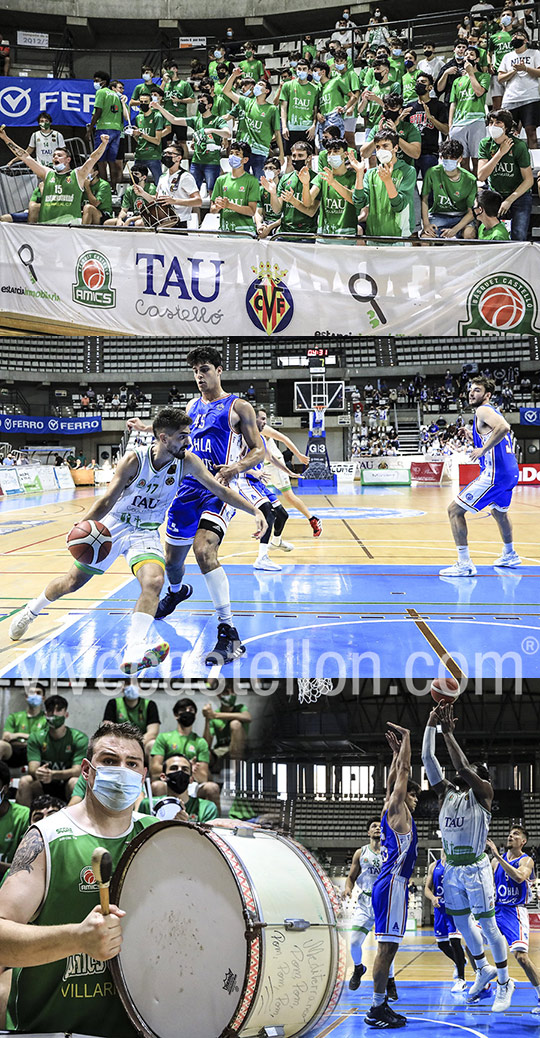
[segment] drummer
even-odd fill
[[[156,198],[154,198],[139,185],[134,185],[134,193],[150,203],[156,202],[164,206],[171,206],[177,215],[177,227],[186,229],[193,210],[201,207],[202,201],[199,190],[192,174],[182,169],[181,164],[183,156],[181,148],[177,144],[169,143],[162,154],[162,162],[167,168],[158,181]]]
[[[23,967],[14,971],[8,1005],[7,1030],[34,1033],[59,1032],[91,1033],[99,1038],[135,1038],[135,1034],[117,994],[107,964],[120,950],[122,939],[120,919],[124,913],[111,904],[109,916],[102,915],[97,886],[91,868],[92,851],[101,845],[110,852],[114,869],[127,844],[146,827],[157,822],[153,816],[131,817],[146,772],[141,732],[129,723],[101,724],[90,740],[81,768],[87,784],[84,801],[54,813],[29,828],[21,842],[0,891],[0,934],[1,964],[5,967]]]

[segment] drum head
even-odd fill
[[[115,872],[111,887],[111,900],[127,913],[122,922],[123,938],[121,953],[111,964],[114,979],[124,1006],[135,1027],[151,1038],[218,1038],[233,1019],[241,997],[247,970],[248,949],[242,900],[237,884],[224,856],[202,830],[182,822],[166,821],[147,828],[128,846]]]

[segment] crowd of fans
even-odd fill
[[[174,728],[162,732],[159,711],[154,701],[141,696],[138,688],[130,678],[119,696],[106,701],[103,722],[130,723],[140,730],[144,745],[150,785],[134,807],[138,812],[149,814],[174,809],[175,816],[185,820],[208,822],[220,815],[220,774],[223,761],[243,758],[251,716],[246,706],[238,701],[230,687],[218,693],[219,701],[202,707],[202,736],[194,731],[198,711],[195,702],[188,698],[179,699],[172,708]],[[0,741],[0,880],[9,868],[17,847],[29,824],[63,807],[77,803],[85,797],[86,783],[80,769],[88,748],[89,735],[67,723],[70,717],[67,699],[60,695],[47,695],[44,687],[37,681],[25,691],[21,709],[8,715]],[[240,809],[233,804],[231,814]]]
[[[101,70],[94,73],[95,103],[87,133],[91,156],[77,168],[47,112],[42,112],[26,151],[11,142],[4,130],[0,137],[40,180],[25,213],[3,214],[1,220],[134,226],[196,227],[206,195],[223,234],[320,236],[318,240],[354,241],[359,236],[436,239],[524,240],[528,237],[534,184],[530,149],[536,149],[540,110],[540,53],[532,44],[529,6],[510,2],[497,14],[487,2],[458,23],[452,52],[439,55],[431,38],[409,39],[391,29],[376,5],[366,29],[357,29],[346,8],[330,39],[304,35],[300,49],[288,53],[274,89],[269,71],[250,43],[235,45],[233,30],[213,49],[206,66],[194,59],[189,79],[182,79],[177,62],[171,59],[159,70],[144,65],[141,80],[129,99],[122,83]],[[133,150],[135,159],[128,172],[129,183],[120,199],[116,191],[125,176],[125,155]],[[357,130],[364,140],[358,148]]]

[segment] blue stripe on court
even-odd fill
[[[468,676],[501,677],[534,676],[540,667],[540,569],[530,566],[507,572],[481,566],[475,578],[440,580],[436,567],[364,565],[284,566],[280,574],[255,571],[249,566],[229,566],[228,573],[237,628],[249,652],[222,672],[240,677],[295,677],[304,674],[355,678],[430,677],[438,668],[438,657],[407,610],[415,612]],[[131,609],[138,595],[139,584],[134,578],[115,594],[92,609],[74,608],[64,628],[7,669],[1,676],[31,675],[73,677],[117,676]],[[187,580],[194,585],[194,595],[170,617],[156,625],[156,631],[171,644],[170,656],[160,668],[147,671],[148,676],[192,677],[208,674],[203,657],[216,641],[216,623],[203,579],[195,566],[187,566]],[[99,587],[98,579],[89,586],[95,594]]]

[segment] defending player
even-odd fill
[[[529,1012],[533,1015],[540,1017],[540,977],[528,954],[529,938],[529,918],[526,906],[529,898],[530,884],[534,875],[534,863],[532,858],[523,852],[528,840],[527,831],[520,825],[513,825],[507,838],[507,851],[501,857],[494,842],[488,839],[487,846],[493,853],[492,865],[494,873],[496,904],[496,921],[517,961],[527,976],[536,992],[537,1006]]]
[[[458,552],[457,563],[440,571],[441,576],[461,577],[474,576],[477,571],[469,555],[466,517],[466,512],[477,513],[489,505],[503,541],[503,553],[492,565],[497,566],[514,567],[519,565],[521,560],[514,549],[511,523],[507,513],[511,503],[513,491],[518,482],[519,471],[510,436],[510,426],[499,411],[490,402],[495,389],[495,381],[482,375],[473,380],[469,392],[469,402],[476,411],[473,426],[473,438],[474,448],[470,453],[471,461],[480,461],[481,471],[479,476],[459,492],[448,508],[451,529]]]
[[[424,893],[427,899],[431,901],[434,911],[434,931],[438,947],[454,964],[458,977],[450,990],[455,994],[464,992],[466,988],[465,973],[465,957],[461,942],[461,935],[455,924],[454,919],[446,911],[444,899],[443,880],[446,861],[446,856],[443,849],[440,858],[430,864],[426,878],[424,889]]]
[[[375,922],[372,901],[372,890],[375,880],[380,873],[381,863],[380,845],[381,827],[379,819],[372,819],[368,826],[369,843],[356,850],[353,856],[351,868],[345,882],[345,894],[351,898],[356,885],[358,896],[353,912],[352,921],[351,954],[354,965],[353,973],[349,981],[349,988],[356,991],[367,968],[362,964],[362,946]]]
[[[444,898],[447,912],[453,917],[476,964],[476,979],[468,992],[467,1001],[474,1001],[488,984],[497,976],[497,991],[492,1007],[492,1012],[504,1012],[510,1007],[515,982],[509,978],[506,942],[495,921],[495,895],[492,869],[484,850],[491,817],[491,808],[494,794],[487,768],[481,764],[471,764],[454,737],[455,722],[451,704],[439,706],[430,713],[423,740],[422,759],[428,780],[439,797],[439,824],[447,860],[443,880]],[[441,725],[443,736],[457,777],[455,785],[444,778],[435,754],[436,726]],[[471,912],[479,923],[494,957],[496,968],[490,966],[485,956],[481,933],[471,917]]]
[[[265,459],[263,474],[263,481],[281,495],[288,507],[298,509],[308,520],[312,528],[314,537],[320,537],[322,533],[322,524],[318,517],[312,515],[300,497],[292,491],[290,480],[290,474],[287,469],[283,472],[284,458],[275,441],[278,440],[287,446],[299,461],[307,466],[309,460],[307,456],[300,453],[290,438],[267,424],[267,412],[260,408],[257,412],[257,422],[259,430],[266,438],[271,459]],[[282,540],[278,525],[276,522],[270,547],[279,548],[286,551],[292,550],[292,546]]]
[[[235,509],[221,497],[188,476],[180,489],[169,510],[167,523],[165,557],[168,589],[159,604],[155,619],[167,617],[186,596],[182,585],[186,556],[192,547],[218,617],[218,637],[215,647],[206,657],[206,665],[222,665],[232,661],[246,651],[232,622],[229,581],[218,559],[218,549]],[[186,358],[193,371],[200,395],[189,402],[186,409],[191,420],[192,451],[218,479],[226,486],[263,459],[263,448],[253,408],[248,402],[226,392],[221,385],[222,359],[219,351],[212,347],[205,346],[193,349]],[[128,421],[128,427],[146,431],[152,430],[138,419]],[[249,449],[241,459],[242,437]]]
[[[173,499],[186,478],[229,507],[239,508],[254,515],[257,525],[256,538],[266,530],[266,523],[260,511],[233,490],[219,483],[197,456],[189,452],[191,419],[183,410],[165,407],[157,416],[152,427],[156,440],[148,447],[139,447],[127,453],[118,464],[115,475],[104,494],[97,498],[83,518],[103,521],[113,537],[112,549],[100,566],[87,566],[78,561],[74,562],[67,574],[53,579],[39,596],[26,605],[13,619],[10,629],[11,640],[19,640],[41,611],[60,598],[81,588],[96,574],[104,573],[119,556],[123,554],[141,586],[141,592],[130,620],[125,650],[120,669],[128,674],[159,664],[168,655],[169,645],[161,639],[155,639],[149,646],[145,644],[154,619],[162,586],[165,562],[158,530]]]
[[[386,993],[390,967],[405,932],[408,906],[408,883],[413,871],[417,855],[417,831],[412,815],[417,805],[419,785],[409,777],[411,758],[410,731],[389,722],[392,732],[385,735],[394,753],[398,750],[395,760],[396,776],[393,788],[385,803],[381,823],[381,872],[373,884],[372,896],[375,919],[375,934],[378,944],[373,969],[374,1001],[363,1021],[372,1027],[394,1029],[406,1025],[406,1017],[397,1013],[387,1004]]]
[[[238,490],[244,497],[261,510],[268,525],[267,529],[260,539],[258,556],[254,564],[254,569],[277,572],[281,572],[281,567],[268,557],[268,547],[272,533],[278,527],[280,536],[289,517],[288,513],[279,502],[277,493],[273,487],[265,485],[261,477],[262,473],[263,461],[246,472],[240,474],[238,480]],[[265,453],[264,460],[270,457],[266,440],[261,436]],[[285,541],[288,550],[292,550],[294,546]],[[279,467],[288,472],[284,464]],[[260,429],[260,421],[257,417],[257,425]],[[245,444],[243,451],[247,452],[248,448]]]

